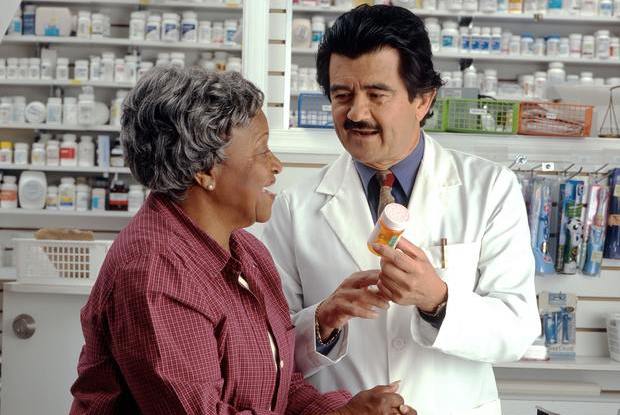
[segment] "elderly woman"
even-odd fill
[[[294,330],[276,269],[265,246],[241,228],[269,219],[274,195],[267,190],[283,167],[268,147],[268,124],[262,111],[263,93],[236,73],[216,74],[200,70],[154,69],[141,80],[125,100],[121,138],[133,177],[152,191],[144,205],[113,243],[81,317],[85,341],[78,365],[79,376],[72,388],[74,399],[71,414],[285,414],[335,414],[396,413],[409,410],[395,391],[396,385],[380,386],[351,398],[346,392],[319,393],[293,369]]]

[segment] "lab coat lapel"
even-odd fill
[[[359,177],[349,154],[345,153],[337,159],[333,165],[328,169],[324,178],[317,188],[316,192],[331,196],[320,210],[337,238],[332,243],[340,242],[351,256],[360,270],[375,269],[379,265],[376,257],[369,253],[367,246],[367,239],[374,226],[368,205]]]
[[[418,246],[426,246],[438,244],[438,240],[433,240],[433,234],[441,234],[441,220],[444,213],[444,194],[449,187],[460,185],[460,180],[451,154],[447,152],[434,140],[429,136],[425,134],[425,152],[414,185],[408,208],[410,212],[410,223],[403,236]],[[450,209],[458,209],[458,207],[451,206]]]

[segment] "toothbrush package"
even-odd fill
[[[606,239],[604,254],[604,258],[613,259],[620,259],[620,168],[615,168],[610,175],[609,182],[610,200]]]
[[[584,227],[584,239],[582,244],[581,267],[584,275],[593,276],[599,276],[601,269],[605,239],[605,233],[607,221],[607,216],[609,196],[609,189],[606,185],[596,184],[591,184],[587,201],[587,209]]]
[[[539,312],[541,316],[543,333],[548,351],[550,359],[574,359],[576,347],[576,320],[577,296],[573,294],[561,293],[541,292],[539,295]]]
[[[569,180],[560,187],[561,206],[559,204],[560,214],[560,219],[558,233],[559,239],[556,263],[556,267],[557,271],[565,274],[576,274],[580,260],[581,247],[583,236],[583,212],[584,182],[581,180]]]

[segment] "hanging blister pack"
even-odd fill
[[[563,195],[561,209],[561,219],[559,228],[558,259],[561,255],[561,267],[558,267],[558,271],[565,274],[576,274],[578,268],[580,249],[583,237],[583,219],[582,221],[583,207],[584,183],[582,180],[569,180],[563,186]]]
[[[533,252],[535,259],[535,271],[537,275],[544,275],[554,273],[554,263],[550,253],[549,243],[551,222],[551,211],[552,207],[551,194],[551,188],[549,182],[543,178],[538,178],[533,181],[530,203],[529,217],[531,236],[531,241]]]
[[[604,258],[613,259],[620,259],[620,168],[615,168],[610,175],[609,182],[610,196],[609,215],[607,225],[606,244],[605,242]]]
[[[601,269],[604,245],[605,241],[605,231],[607,220],[607,216],[609,197],[609,189],[606,185],[598,184],[591,184],[587,202],[587,211],[584,226],[584,240],[582,246],[582,261],[583,263],[581,267],[583,274],[591,276],[599,276]]]
[[[550,359],[575,359],[576,335],[576,323],[575,323],[577,303],[577,298],[575,294],[542,292],[539,295],[539,311],[543,326],[543,332]]]

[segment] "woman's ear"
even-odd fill
[[[208,191],[214,191],[216,186],[216,179],[219,173],[219,166],[215,166],[208,172],[203,171],[196,173],[194,177],[197,184],[204,189]]]

